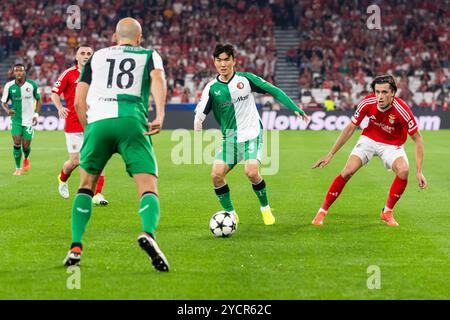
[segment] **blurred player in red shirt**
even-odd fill
[[[76,54],[77,65],[73,66],[62,73],[56,81],[52,90],[51,98],[57,109],[59,116],[65,120],[65,132],[67,148],[69,155],[69,159],[64,163],[60,174],[58,177],[59,185],[58,189],[61,196],[66,199],[69,198],[69,190],[67,181],[75,168],[79,165],[80,157],[80,153],[83,143],[84,130],[80,123],[74,107],[74,98],[77,85],[81,70],[84,65],[93,54],[92,48],[86,44],[81,44],[78,48]],[[93,202],[100,205],[106,205],[109,203],[102,194],[102,190],[104,183],[104,177],[103,172],[98,181]],[[60,95],[63,94],[66,102],[66,107],[62,106]]]
[[[322,168],[328,164],[336,153],[349,139],[365,117],[369,119],[368,126],[364,129],[343,170],[334,180],[330,187],[323,203],[311,224],[322,225],[328,209],[341,193],[348,180],[364,165],[368,163],[373,156],[378,156],[383,162],[386,169],[391,170],[397,175],[391,186],[386,204],[381,213],[381,218],[390,226],[399,226],[393,216],[392,210],[407,186],[409,167],[408,159],[403,146],[409,134],[414,142],[416,149],[416,177],[421,189],[426,188],[427,182],[422,172],[423,152],[423,141],[418,129],[418,125],[411,111],[404,101],[394,96],[397,90],[394,77],[388,75],[383,75],[375,78],[371,85],[374,94],[366,96],[359,104],[349,124],[344,129],[333,146],[329,154],[319,160],[314,164],[313,168],[321,167]]]

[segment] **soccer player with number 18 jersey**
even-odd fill
[[[423,141],[418,129],[418,125],[411,111],[404,101],[394,96],[397,90],[395,79],[389,75],[383,75],[375,78],[371,85],[374,94],[366,96],[358,106],[349,124],[344,129],[332,148],[329,154],[316,162],[312,168],[323,167],[329,163],[334,155],[349,139],[365,117],[369,119],[368,126],[364,129],[343,170],[334,180],[329,189],[322,205],[312,222],[315,225],[322,225],[328,209],[339,196],[348,181],[362,166],[367,164],[373,156],[378,156],[383,161],[385,168],[394,172],[396,176],[390,188],[387,201],[381,212],[381,219],[386,222],[388,226],[398,226],[392,212],[395,205],[402,195],[407,186],[409,170],[408,159],[403,146],[409,133],[414,142],[416,149],[416,176],[420,189],[426,188],[427,182],[422,172],[423,152]]]
[[[88,44],[82,44],[77,48],[76,57],[77,64],[66,70],[59,76],[52,89],[52,94],[51,98],[55,105],[61,118],[65,118],[65,132],[67,148],[69,155],[69,160],[65,161],[62,169],[58,177],[59,185],[58,189],[61,196],[66,199],[69,198],[69,190],[67,182],[72,172],[78,167],[79,163],[80,151],[83,144],[84,132],[74,108],[74,102],[75,92],[80,74],[81,69],[91,56],[93,51]],[[107,205],[108,201],[103,197],[102,190],[104,183],[104,176],[102,172],[97,185],[93,200],[94,204],[103,205]],[[66,107],[62,106],[60,95],[64,95],[66,102]]]

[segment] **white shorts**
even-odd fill
[[[84,138],[84,133],[65,133],[66,138],[66,142],[68,153],[79,153],[82,147]]]
[[[382,160],[384,165],[386,169],[391,170],[393,162],[399,157],[404,157],[405,161],[409,164],[408,159],[403,146],[399,146],[393,145],[377,142],[371,139],[366,136],[362,135],[359,139],[356,145],[352,150],[351,155],[355,155],[359,157],[362,161],[363,165],[365,165],[371,160],[373,156],[378,156]]]

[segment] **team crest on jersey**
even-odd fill
[[[26,92],[30,92],[31,90],[28,86],[26,89]]]
[[[389,116],[389,122],[392,124],[394,124],[395,118],[396,118],[395,115],[391,114],[389,114],[388,118]]]
[[[244,88],[244,84],[242,82],[238,82],[237,84],[237,88],[239,89],[243,89]]]

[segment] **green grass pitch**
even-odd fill
[[[78,185],[78,172],[70,180],[71,200],[62,200],[57,191],[57,175],[67,155],[63,132],[36,132],[32,147],[30,172],[22,176],[13,176],[14,166],[10,132],[0,132],[0,253],[0,299],[450,299],[449,191],[450,187],[450,131],[423,132],[425,147],[424,173],[430,185],[427,190],[419,191],[415,177],[414,143],[409,139],[406,146],[411,166],[409,185],[394,213],[401,227],[391,228],[380,221],[379,213],[385,202],[394,175],[383,168],[381,161],[377,158],[355,175],[329,213],[324,226],[317,227],[310,224],[332,180],[341,169],[360,132],[356,133],[325,169],[311,170],[312,164],[329,150],[339,132],[280,132],[280,171],[275,175],[265,176],[270,202],[278,222],[273,226],[264,226],[261,219],[257,199],[240,165],[227,176],[232,197],[241,221],[237,232],[229,239],[214,238],[207,226],[211,215],[220,209],[210,182],[210,165],[174,165],[171,160],[171,151],[177,143],[170,139],[171,131],[165,131],[153,138],[160,170],[159,186],[161,215],[157,238],[171,265],[171,271],[166,274],[156,273],[136,242],[140,227],[138,200],[133,182],[126,173],[120,157],[115,155],[107,166],[104,193],[111,204],[104,208],[95,207],[84,238],[84,249],[81,266],[80,289],[67,289],[68,272],[61,264],[70,243],[70,220],[72,200]],[[368,290],[367,281],[372,274],[367,272],[369,266],[380,267],[381,289]]]

